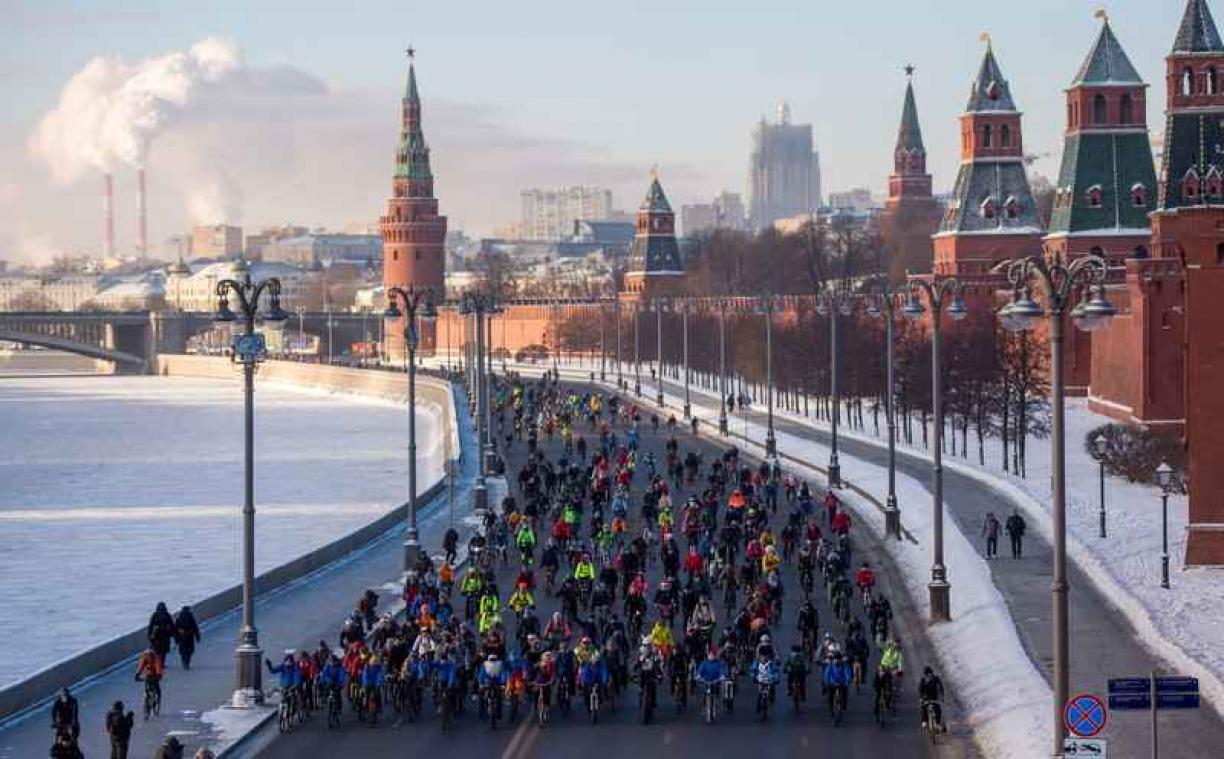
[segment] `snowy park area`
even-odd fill
[[[98,643],[142,626],[157,602],[165,601],[172,611],[241,581],[241,510],[243,498],[243,400],[240,376],[231,381],[180,378],[88,376],[0,378],[0,407],[5,429],[0,439],[0,573],[7,580],[0,592],[0,650],[0,685],[10,683]],[[256,571],[263,572],[359,528],[407,499],[407,417],[402,404],[263,384],[256,391]],[[442,409],[424,407],[417,410],[420,491],[443,476]]]

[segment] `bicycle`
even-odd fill
[[[341,703],[340,690],[339,686],[333,686],[328,688],[327,704],[327,725],[329,730],[334,729],[339,726],[341,719]]]
[[[589,692],[587,700],[590,719],[592,724],[596,724],[598,722],[600,710],[602,702],[601,689],[598,683],[594,683],[588,687]]]
[[[881,683],[881,688],[876,691],[874,707],[874,716],[878,724],[882,727],[886,727],[886,713],[890,714],[895,717],[896,713],[895,696],[892,683],[890,679],[886,679]]]
[[[938,741],[938,736],[947,730],[943,724],[941,716],[939,716],[937,707],[938,703],[934,701],[924,700],[922,704],[922,729],[927,735],[933,747]]]
[[[159,680],[145,678],[144,677],[143,712],[143,716],[146,721],[152,716],[160,716],[161,695]]]
[[[705,692],[703,702],[703,713],[707,724],[711,724],[716,720],[717,716],[718,702],[720,697],[719,690],[720,681],[710,681],[701,683],[705,686]]]
[[[736,687],[734,676],[724,678],[721,689],[723,704],[725,712],[729,715],[733,713]]]
[[[846,690],[842,685],[833,687],[829,696],[829,708],[831,717],[835,727],[840,726],[846,706],[845,702],[846,694]]]
[[[296,698],[295,688],[281,689],[281,699],[278,708],[278,728],[281,733],[287,733],[292,730],[297,721],[296,712]]]
[[[551,685],[540,685],[535,689],[537,690],[536,709],[536,718],[537,724],[541,727],[545,727],[550,720],[551,714],[550,693]]]
[[[768,719],[769,708],[773,698],[772,692],[773,688],[772,684],[764,682],[758,682],[758,696],[756,708],[758,719],[763,722]]]

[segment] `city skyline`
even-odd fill
[[[510,42],[491,39],[506,10],[494,9],[463,26],[469,36],[461,39],[446,11],[423,6],[396,13],[372,4],[369,11],[412,22],[409,30],[369,30],[370,42],[330,58],[269,33],[271,10],[237,18],[225,2],[203,21],[191,11],[170,16],[163,11],[47,10],[21,6],[0,66],[14,73],[0,89],[14,106],[0,127],[0,215],[11,220],[0,234],[0,257],[21,261],[100,246],[100,180],[79,174],[65,186],[51,182],[47,162],[31,154],[30,137],[71,76],[96,56],[115,55],[129,62],[188,48],[213,32],[237,47],[235,86],[205,88],[201,107],[174,115],[150,152],[150,238],[154,247],[189,226],[187,187],[210,189],[237,207],[226,218],[252,228],[288,222],[335,227],[376,217],[385,195],[383,172],[395,145],[391,121],[407,66],[401,50],[411,42],[420,48],[419,69],[441,197],[456,229],[480,235],[515,218],[519,190],[535,185],[598,184],[611,187],[618,208],[631,208],[651,165],[657,164],[677,205],[703,201],[720,191],[744,192],[743,166],[755,124],[786,99],[799,123],[812,123],[829,191],[864,186],[883,196],[905,83],[902,65],[913,61],[922,122],[937,192],[949,189],[955,172],[956,122],[982,49],[976,34],[988,28],[1021,110],[1037,173],[1054,176],[1063,127],[1062,95],[1097,32],[1092,8],[1039,1],[1031,13],[1000,28],[965,3],[965,12],[926,19],[923,8],[888,4],[897,23],[874,24],[861,9],[824,9],[819,14],[782,2],[740,17],[721,6],[702,14],[667,5],[649,28],[621,40],[632,49],[671,51],[654,62],[623,62],[608,76],[540,75],[543,61],[597,56],[607,41],[588,32],[530,38],[505,66],[482,65],[461,55],[477,41],[493,60]],[[1148,99],[1150,123],[1161,124],[1162,62],[1171,40],[1139,30],[1173,28],[1181,9],[1120,2],[1110,8],[1114,27],[1154,94]],[[712,82],[694,72],[695,62],[666,31],[706,31],[727,53],[705,62]],[[133,249],[135,171],[116,173],[119,250]],[[753,30],[772,29],[779,42],[806,33],[820,49],[777,51],[752,35],[728,36],[737,21]],[[847,58],[863,34],[874,34],[896,55],[873,55],[855,76]],[[333,13],[302,12],[293,24],[305,32],[337,21]],[[1031,43],[1034,19],[1060,22],[1042,33],[1050,48],[1037,55]],[[60,57],[32,56],[33,38],[63,42]],[[643,13],[629,10],[607,22],[609,35]],[[665,87],[640,87],[645,67],[662,74]]]

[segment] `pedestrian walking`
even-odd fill
[[[69,733],[58,733],[52,746],[50,752],[51,759],[83,759],[83,755],[75,739]]]
[[[111,751],[111,759],[127,759],[131,734],[134,723],[134,715],[132,711],[126,710],[123,701],[116,701],[106,716],[106,728],[110,739]]]
[[[199,627],[189,606],[184,605],[174,617],[175,633],[175,638],[184,670],[190,670],[190,663],[197,643],[201,638]]]
[[[164,666],[166,655],[168,654],[175,629],[174,620],[164,602],[159,602],[155,611],[151,616],[147,629],[147,637],[150,644],[161,660]]]
[[[170,736],[161,744],[154,755],[154,759],[183,759],[184,753],[184,747],[175,736]]]
[[[1026,523],[1017,510],[1015,510],[1012,515],[1008,517],[1005,527],[1010,539],[1012,555],[1014,559],[1019,559],[1022,555],[1022,544],[1023,538],[1026,528]]]
[[[62,687],[51,709],[52,726],[55,733],[69,735],[74,745],[80,732],[79,717],[79,708],[77,700],[72,696],[67,688]]]
[[[998,539],[1001,526],[999,521],[993,512],[989,512],[986,516],[982,530],[982,534],[986,540],[986,559],[997,558],[998,548]]]

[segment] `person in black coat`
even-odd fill
[[[164,602],[159,602],[155,611],[151,616],[147,629],[147,637],[151,646],[158,655],[164,665],[166,656],[168,652],[175,633],[175,623]]]
[[[131,733],[134,725],[134,716],[132,711],[126,710],[122,701],[116,701],[106,716],[106,728],[111,742],[111,759],[127,759]]]
[[[1012,555],[1015,560],[1021,558],[1022,552],[1022,543],[1026,528],[1026,524],[1017,509],[1006,521],[1005,526],[1005,530],[1008,534],[1010,539]]]
[[[174,617],[174,635],[183,665],[184,670],[189,670],[191,660],[197,643],[201,638],[199,627],[189,606],[184,605]]]
[[[52,728],[57,734],[62,733],[68,734],[74,743],[79,736],[80,731],[79,718],[79,708],[77,700],[72,696],[67,688],[62,688],[53,704],[51,712]]]

